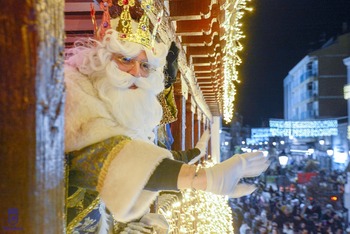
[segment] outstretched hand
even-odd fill
[[[212,167],[204,169],[206,173],[207,181],[207,186],[206,191],[214,193],[220,195],[228,195],[235,196],[234,194],[248,194],[256,190],[251,186],[246,186],[243,193],[242,187],[238,187],[236,193],[235,190],[240,179],[244,177],[253,177],[258,176],[267,169],[270,163],[266,157],[264,157],[262,152],[254,152],[252,153],[248,153],[236,155],[233,156],[229,159]]]
[[[242,160],[242,177],[254,177],[258,176],[268,168],[270,164],[270,162],[267,157],[264,157],[263,153],[259,151],[258,152],[246,153],[238,155]]]
[[[177,60],[178,60],[179,49],[174,41],[173,41],[170,46],[169,51],[166,58],[167,64],[165,68],[164,67],[165,81],[165,88],[169,88],[176,80],[178,69],[178,64]]]

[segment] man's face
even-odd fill
[[[141,50],[133,53],[132,52],[127,54],[120,53],[116,53],[112,54],[110,63],[107,63],[106,70],[106,76],[113,88],[125,89],[132,90],[136,90],[142,89],[146,91],[151,93],[155,96],[159,94],[164,88],[164,77],[162,69],[156,69],[156,67],[149,62],[146,51]]]
[[[128,73],[136,78],[145,79],[149,78],[148,77],[155,69],[152,65],[148,63],[148,60],[145,52],[141,51],[136,57],[129,57],[117,54],[113,56],[113,60],[117,63],[119,69],[124,72]],[[134,83],[128,88],[131,89],[136,89],[139,87]]]

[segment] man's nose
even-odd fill
[[[137,61],[135,61],[132,68],[131,69],[128,73],[134,76],[135,77],[140,77],[141,75],[141,70],[140,63]]]

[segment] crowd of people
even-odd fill
[[[252,195],[230,200],[230,204],[233,209],[234,216],[233,220],[236,233],[245,234],[263,234],[267,233],[280,234],[337,234],[350,233],[347,223],[346,211],[341,202],[335,202],[330,200],[326,203],[317,198],[310,197],[308,192],[300,188],[306,187],[297,185],[295,190],[284,190],[275,186],[275,184],[270,184],[266,186],[264,183],[260,183],[260,189]]]

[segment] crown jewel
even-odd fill
[[[130,13],[130,8],[136,7],[135,0],[118,0],[117,2],[118,6],[122,8],[122,12],[120,13],[119,20],[116,30],[118,33],[119,40],[133,42],[141,44],[150,49],[154,50],[154,44],[158,28],[160,24],[163,11],[160,12],[157,17],[157,21],[153,28],[153,32],[151,34],[150,27],[150,20],[148,16],[153,10],[154,12],[153,0],[140,0],[140,6],[143,11],[143,13],[137,25],[137,29],[133,29],[133,20]],[[100,7],[103,11],[103,16],[101,24],[99,28],[96,25],[95,12],[91,4],[91,16],[94,27],[95,33],[95,37],[99,40],[101,40],[105,34],[106,30],[111,29],[111,18],[109,12],[109,8],[112,4],[111,0],[104,0],[100,2]]]

